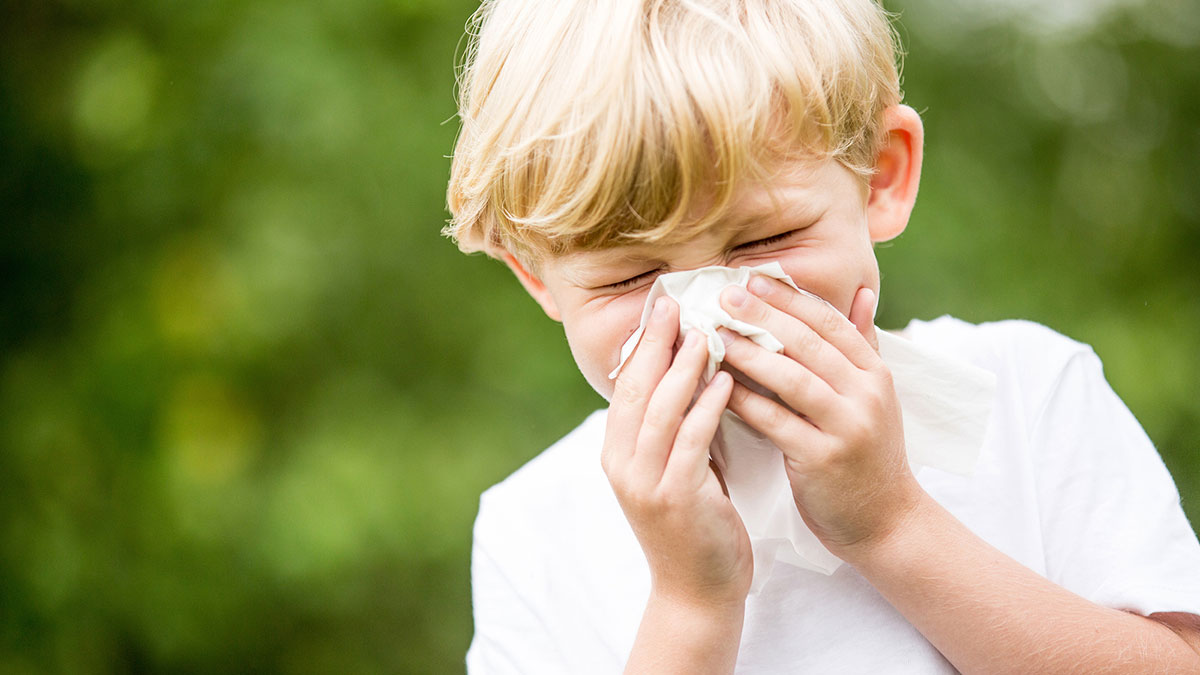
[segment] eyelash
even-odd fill
[[[746,250],[758,248],[771,245],[787,239],[799,230],[792,230],[777,235],[739,245],[734,250]],[[633,286],[647,277],[658,274],[662,268],[657,268],[615,283],[609,284],[606,287],[610,289],[621,289]]]
[[[777,235],[739,245],[736,249],[751,249],[766,246],[780,242],[795,234],[799,230],[792,230]]]
[[[659,267],[627,279],[607,285],[607,288],[614,289],[620,289],[632,286],[647,277],[656,274],[662,270]]]

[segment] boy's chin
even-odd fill
[[[581,371],[585,380],[593,390],[607,402],[611,402],[615,387],[616,380],[608,378],[606,373],[602,374],[589,376],[588,374]]]

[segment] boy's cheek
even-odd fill
[[[568,343],[577,367],[591,387],[606,400],[610,399],[615,386],[615,380],[610,380],[607,376],[616,365],[617,356],[608,357],[606,350],[590,347],[584,338],[567,333]],[[616,349],[619,350],[619,344]]]
[[[607,399],[613,390],[614,382],[607,377],[618,366],[622,346],[638,329],[641,313],[641,304],[634,311],[612,312],[588,317],[585,321],[565,320],[564,327],[569,346],[577,366],[593,388]],[[677,339],[675,349],[681,343]]]

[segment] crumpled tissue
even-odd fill
[[[904,338],[877,329],[879,353],[890,370],[901,407],[906,450],[914,471],[927,466],[965,476],[973,472],[984,438],[995,396],[995,376],[991,372],[920,346]],[[753,592],[762,588],[777,561],[829,575],[843,562],[827,550],[804,523],[793,500],[780,449],[730,411],[724,412],[709,453],[721,471],[731,500],[748,530],[754,555]],[[766,330],[734,319],[719,306],[720,291],[731,285],[745,286],[754,274],[779,279],[808,296],[825,301],[799,288],[777,262],[755,267],[709,267],[658,276],[648,295],[639,328],[622,346],[619,365],[609,376],[615,378],[640,340],[656,298],[666,295],[674,299],[680,306],[680,337],[693,329],[701,331],[707,339],[709,354],[704,380],[711,379],[725,356],[725,347],[716,329],[724,326],[775,352],[783,351],[783,345]]]

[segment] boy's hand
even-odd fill
[[[654,597],[675,605],[707,611],[744,603],[752,577],[752,557],[748,535],[709,460],[709,447],[732,391],[732,378],[725,372],[714,378],[688,411],[707,359],[707,349],[699,332],[689,334],[675,356],[671,357],[678,332],[678,308],[675,302],[663,297],[657,302],[639,345],[617,379],[608,416],[602,464],[622,508],[649,562]]]
[[[861,288],[853,301],[850,320],[825,303],[795,291],[779,281],[756,277],[748,285],[750,293],[733,286],[722,293],[721,304],[733,317],[768,330],[784,344],[783,353],[773,353],[740,336],[721,330],[728,347],[725,362],[776,395],[778,401],[737,383],[728,407],[781,448],[796,505],[809,527],[833,553],[851,562],[855,552],[889,535],[919,504],[922,490],[911,473],[906,456],[899,404],[889,371],[876,352],[873,322],[874,293]]]

